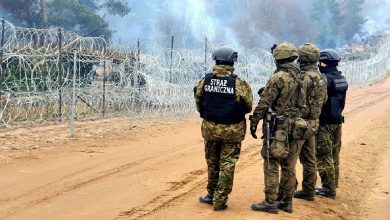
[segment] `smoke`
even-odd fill
[[[10,13],[3,8],[1,1],[0,2],[0,18],[4,18],[8,20],[10,19],[11,15]]]
[[[364,4],[363,9],[364,16],[367,20],[363,28],[363,33],[370,35],[372,35],[387,29],[387,31],[390,31],[390,0],[366,0]]]
[[[233,3],[226,4],[221,0],[207,1],[209,0],[157,0],[141,1],[129,0],[129,4],[132,9],[130,14],[122,18],[115,16],[107,16],[106,19],[111,27],[114,31],[114,41],[131,42],[139,38],[152,38],[167,46],[170,44],[170,36],[175,35],[175,46],[180,47],[191,48],[196,47],[204,43],[205,39],[214,43],[220,43],[231,44],[236,47],[240,47],[239,41],[236,31],[232,29],[229,25],[234,17],[229,8]]]
[[[260,47],[267,48],[275,42],[288,41],[297,44],[308,42],[316,43],[321,47],[328,47],[341,46],[349,40],[335,26],[332,22],[337,22],[339,18],[334,18],[334,5],[333,1],[303,0],[287,0],[232,0],[228,1],[222,0],[150,0],[146,1],[128,0],[131,11],[126,17],[110,16],[105,17],[114,33],[113,40],[128,43],[134,42],[137,38],[144,39],[153,39],[165,47],[169,47],[171,42],[171,36],[175,36],[174,46],[178,48],[198,48],[205,43],[205,37],[211,42],[217,44],[229,44],[239,49],[254,47]],[[362,7],[362,14],[366,20],[362,30],[355,30],[357,34],[362,32],[366,36],[374,34],[389,27],[390,21],[390,0],[366,0]],[[341,0],[336,0],[336,2],[344,2]]]

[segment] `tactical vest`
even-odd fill
[[[320,117],[320,124],[339,124],[343,123],[343,118],[342,113],[345,104],[346,92],[348,88],[348,84],[344,76],[343,77],[339,71],[333,71],[326,74],[327,81],[328,85],[328,97],[327,101],[324,105]]]
[[[220,124],[233,124],[238,123],[245,120],[245,115],[247,108],[244,103],[236,102],[236,80],[237,76],[233,74],[229,76],[225,77],[218,77],[210,73],[205,76],[203,88],[203,94],[201,99],[200,112],[200,116],[205,120],[214,122]]]
[[[282,71],[288,74],[291,81],[287,82],[289,83],[282,86],[285,88],[280,92],[286,94],[284,95],[280,95],[278,102],[277,101],[278,106],[273,108],[277,115],[282,115],[288,116],[293,118],[295,117],[299,117],[299,110],[306,106],[306,97],[305,90],[303,87],[303,83],[301,79],[297,76],[295,76],[290,72],[286,71]]]

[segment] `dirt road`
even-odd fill
[[[229,207],[225,212],[213,212],[210,206],[198,203],[198,197],[205,193],[206,173],[203,144],[200,132],[200,121],[197,117],[163,121],[133,122],[130,128],[128,120],[123,118],[88,122],[78,122],[76,136],[72,138],[67,137],[67,125],[50,125],[32,128],[9,129],[0,131],[0,219],[134,219],[138,218],[155,219],[280,219],[390,219],[390,175],[388,171],[390,166],[390,77],[384,82],[370,87],[352,88],[349,92],[346,109],[346,123],[343,128],[343,144],[341,154],[341,178],[336,201],[317,197],[315,202],[294,201],[294,214],[280,212],[279,216],[250,211],[250,203],[264,199],[263,188],[262,160],[259,154],[259,144],[252,139],[249,134],[243,144],[241,156],[237,165],[234,187],[228,203]],[[301,164],[297,165],[298,177],[301,181]]]

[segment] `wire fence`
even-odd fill
[[[205,38],[205,44],[196,50],[175,49],[173,36],[170,48],[163,48],[151,39],[143,39],[126,46],[113,44],[103,37],[85,37],[58,29],[36,29],[16,27],[3,19],[0,28],[1,33],[0,64],[0,126],[5,127],[52,121],[72,121],[81,119],[125,115],[131,119],[146,117],[171,117],[182,116],[194,113],[193,87],[204,74],[212,69],[211,52],[219,45],[212,45]],[[239,60],[235,67],[238,74],[250,83],[254,92],[264,85],[274,69],[273,57],[269,52],[259,48],[239,51]],[[355,84],[370,82],[382,76],[390,52],[389,42],[383,42],[377,54],[366,60],[342,63],[341,67],[350,83]]]

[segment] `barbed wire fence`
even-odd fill
[[[174,117],[187,115],[195,112],[193,96],[193,87],[204,74],[212,69],[211,52],[219,45],[213,45],[205,39],[205,43],[201,48],[193,50],[174,48],[174,40],[172,36],[171,48],[163,48],[152,39],[141,39],[129,45],[113,44],[103,37],[85,37],[59,29],[37,29],[16,27],[3,19],[0,28],[1,34],[0,67],[0,127],[57,121],[72,121],[87,118],[95,118],[125,115],[131,119],[146,117]],[[239,62],[235,66],[238,74],[250,83],[254,92],[263,86],[275,68],[272,56],[269,52],[259,48],[240,50]],[[351,84],[369,83],[382,76],[390,51],[389,41],[384,41],[379,49],[377,54],[366,60],[341,63],[341,68]]]

